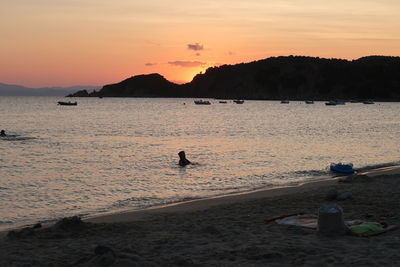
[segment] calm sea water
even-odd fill
[[[331,162],[352,162],[356,168],[399,163],[400,103],[380,103],[369,105],[350,103],[338,106],[325,106],[323,102],[308,105],[303,102],[291,102],[285,105],[272,101],[247,101],[242,105],[232,103],[220,104],[215,99],[210,106],[195,105],[192,99],[100,98],[77,98],[78,106],[57,106],[57,101],[66,99],[51,97],[0,97],[1,126],[10,136],[0,139],[0,230],[38,222],[43,222],[73,215],[90,215],[127,209],[136,209],[193,199],[245,191],[267,186],[289,185],[320,178],[328,174],[327,167]],[[186,150],[187,158],[196,164],[181,168],[177,163],[179,150]]]

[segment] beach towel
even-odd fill
[[[380,223],[374,222],[364,222],[360,220],[350,220],[345,222],[346,227],[348,227],[350,233],[356,236],[363,237],[373,236],[376,235],[400,228],[400,225],[394,225],[386,226]],[[284,215],[267,220],[266,219],[266,223],[276,222],[276,223],[284,225],[296,226],[316,230],[318,227],[318,216],[314,214],[304,214],[294,214]]]
[[[297,226],[316,230],[318,227],[318,215],[313,214],[295,213],[297,214],[293,214],[283,215],[269,219],[264,222],[269,223],[270,223],[274,222],[280,224]],[[348,220],[350,221],[345,221],[345,225],[349,227],[353,225],[358,225],[364,222],[360,220]]]
[[[301,214],[299,215],[295,215],[289,216],[275,220],[276,223],[281,224],[287,225],[291,225],[312,229],[317,229],[318,221],[318,216],[313,214]]]

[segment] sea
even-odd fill
[[[81,217],[161,206],[179,202],[251,191],[256,189],[298,185],[305,182],[333,178],[327,167],[332,163],[352,163],[358,171],[399,164],[400,103],[378,102],[374,104],[350,103],[334,106],[326,106],[324,102],[306,103],[302,101],[291,101],[287,104],[282,104],[278,101],[246,101],[240,105],[228,100],[225,105],[214,99],[208,99],[212,105],[194,105],[194,99],[184,98],[78,98],[68,99],[60,97],[24,97],[0,96],[0,129],[6,130],[7,136],[0,138],[0,231],[34,224],[53,222],[62,218],[76,215]],[[178,164],[178,152],[183,150],[192,164],[182,168]],[[59,106],[57,101],[78,101],[78,106]]]

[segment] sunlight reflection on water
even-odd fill
[[[242,106],[231,103],[220,105],[216,99],[210,106],[195,106],[192,99],[78,98],[78,106],[57,106],[58,97],[1,97],[0,101],[1,125],[14,139],[8,137],[0,140],[1,158],[0,162],[1,182],[0,209],[3,216],[0,228],[36,221],[79,214],[91,214],[108,210],[141,207],[168,203],[176,201],[249,190],[268,185],[283,185],[317,178],[326,174],[326,167],[332,162],[351,162],[357,167],[398,162],[399,148],[396,141],[400,132],[400,103],[379,103],[374,105],[350,104],[328,108],[322,101],[309,106],[301,102],[292,102],[288,105],[282,105],[277,101],[246,101]],[[181,169],[177,164],[179,150],[185,150],[189,160],[198,163]]]

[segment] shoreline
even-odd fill
[[[316,214],[321,206],[336,203],[343,208],[343,220],[358,220],[384,223],[391,227],[400,227],[400,166],[370,170],[345,178],[347,182],[337,182],[341,177],[289,187],[271,189],[203,200],[194,200],[165,207],[110,215],[81,220],[71,219],[58,222],[52,226],[37,228],[30,228],[8,234],[0,239],[0,266],[145,266],[301,266],[397,266],[400,259],[399,249],[400,230],[395,230],[371,237],[360,237],[352,235],[324,235],[313,229],[307,229],[296,226],[282,225],[269,220],[288,214]],[[329,197],[332,191],[339,193],[350,193],[351,197],[343,199]]]
[[[329,180],[322,179],[317,181],[307,182],[291,186],[274,187],[260,188],[260,189],[212,197],[191,200],[173,203],[165,205],[146,208],[142,209],[121,211],[104,214],[89,216],[82,219],[85,221],[95,223],[110,223],[127,222],[145,219],[151,215],[167,213],[181,213],[197,211],[212,208],[217,206],[233,204],[262,198],[282,196],[301,192],[305,192],[310,189],[335,184],[339,178],[334,177]]]
[[[326,187],[335,184],[341,176],[327,176],[310,182],[304,182],[294,185],[288,186],[266,187],[248,191],[235,193],[230,194],[177,202],[164,205],[150,207],[139,209],[128,209],[84,216],[81,216],[82,221],[93,223],[109,223],[128,222],[146,219],[153,215],[167,213],[179,213],[190,212],[214,207],[222,205],[232,204],[262,198],[274,197],[294,194],[303,192],[320,187]],[[400,165],[379,167],[356,173],[358,175],[367,175],[372,176],[385,175],[400,174]],[[32,227],[34,223],[16,227],[10,227],[0,231],[0,238],[4,236],[10,231],[17,231],[27,227]],[[43,227],[52,227],[58,220],[55,219],[48,222],[41,223]]]
[[[85,221],[95,223],[108,223],[127,222],[145,219],[154,214],[191,212],[211,208],[216,206],[230,204],[262,198],[274,197],[306,192],[311,189],[330,186],[336,184],[340,177],[326,177],[315,181],[307,182],[292,186],[274,187],[268,187],[250,191],[237,193],[232,194],[186,201],[168,204],[161,206],[151,207],[143,209],[133,210],[127,210],[120,212],[89,216],[82,219]],[[356,174],[359,175],[363,175],[374,176],[400,174],[400,165],[371,169]]]

